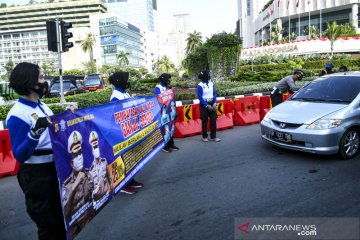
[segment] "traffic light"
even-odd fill
[[[56,21],[51,20],[47,20],[49,21],[46,21],[47,35],[48,47],[48,51],[58,52],[57,45],[57,36],[56,25]]]
[[[68,29],[72,28],[72,23],[68,23],[68,22],[61,21],[60,23],[61,27],[61,37],[62,47],[62,51],[65,52],[69,51],[69,47],[70,48],[74,46],[72,42],[68,42],[68,39],[74,36],[73,35],[71,32],[68,32]]]

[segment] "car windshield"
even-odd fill
[[[303,101],[320,102],[346,103],[351,103],[360,92],[360,77],[356,76],[333,76],[326,78],[320,78],[315,80],[301,89],[293,96],[291,100]]]
[[[87,78],[84,82],[84,85],[87,86],[96,86],[101,85],[101,81],[100,81],[99,77],[91,77]]]
[[[74,85],[70,82],[63,82],[64,88],[64,90],[68,90],[72,87],[74,87]],[[54,83],[51,88],[51,90],[61,91],[60,90],[60,83]]]

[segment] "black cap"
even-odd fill
[[[126,89],[127,83],[129,79],[129,72],[125,72],[120,71],[113,73],[109,78],[109,82],[116,87],[120,88],[120,89],[124,90]]]
[[[210,71],[208,70],[203,70],[203,72],[202,70],[198,76],[199,79],[204,80],[206,81],[210,79]]]
[[[165,73],[164,73],[160,75],[159,78],[159,79],[161,82],[162,83],[166,86],[170,83],[170,78],[172,77],[171,74]]]

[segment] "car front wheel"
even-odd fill
[[[355,128],[348,128],[350,129],[346,130],[341,140],[340,144],[339,155],[344,159],[351,159],[355,157],[359,151],[359,130]]]

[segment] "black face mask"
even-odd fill
[[[38,94],[40,99],[47,93],[48,89],[47,84],[45,83],[39,83],[37,84],[38,88],[37,89],[33,88],[30,89],[32,90],[36,93]]]

